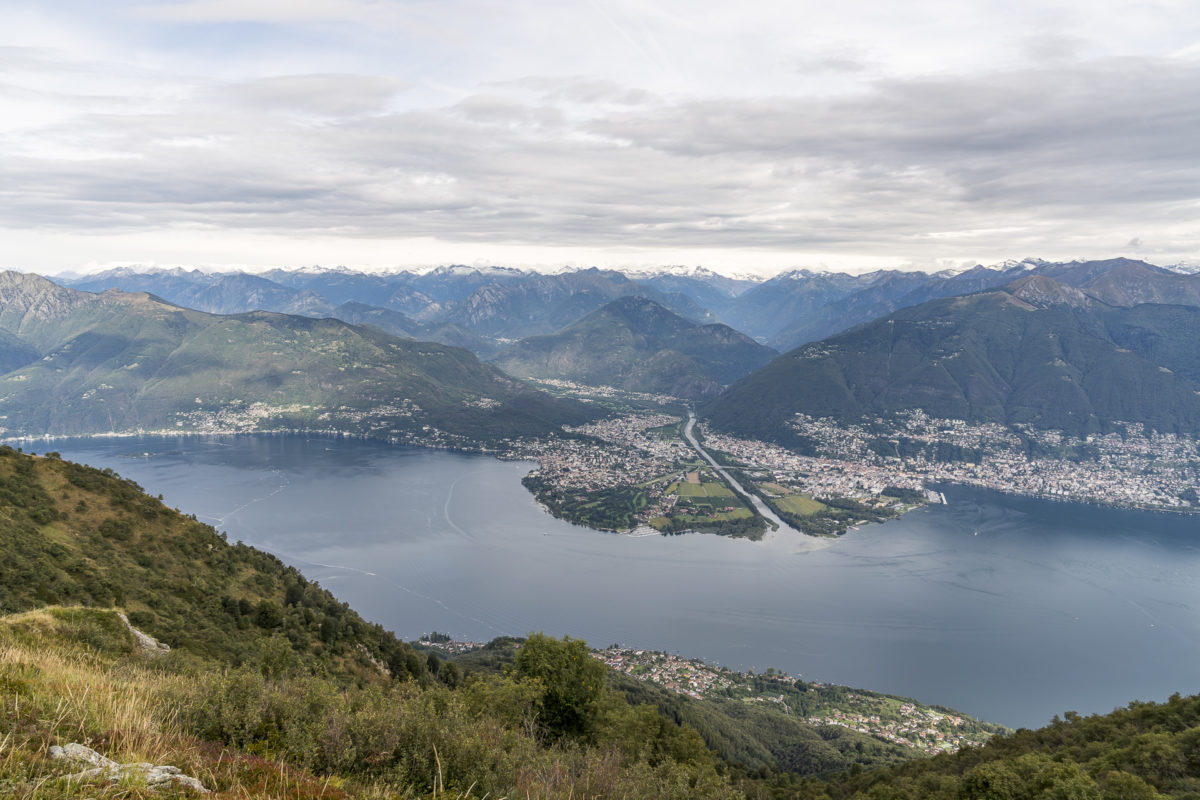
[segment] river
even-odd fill
[[[683,431],[684,437],[689,443],[720,475],[742,498],[750,502],[758,513],[773,525],[774,529],[768,532],[767,536],[789,536],[795,543],[803,543],[805,538],[811,539],[809,546],[802,549],[814,549],[824,545],[821,539],[814,537],[807,537],[786,523],[757,496],[749,492],[728,473],[696,440],[693,431],[696,420],[695,414],[689,409],[689,417]]]
[[[1151,700],[1200,691],[1200,521],[1193,518],[1040,501],[957,487],[944,487],[948,504],[924,508],[885,524],[862,527],[820,549],[807,551],[782,536],[761,543],[702,534],[642,538],[594,532],[554,519],[539,508],[519,482],[533,464],[345,439],[245,436],[241,437],[60,440],[53,445],[64,457],[116,470],[190,515],[293,563],[362,613],[410,639],[433,629],[474,640],[539,631],[581,637],[600,647],[614,642],[707,658],[738,669],[775,667],[803,677],[912,696],[1012,726],[1038,726],[1065,710],[1104,712],[1135,699]]]

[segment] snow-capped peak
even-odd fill
[[[1009,259],[999,263],[990,265],[982,265],[987,269],[997,271],[1010,271],[1018,268],[1026,272],[1031,271],[1052,264],[1053,262],[1039,258],[1028,257],[1023,259]]]

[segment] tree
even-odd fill
[[[270,629],[278,627],[283,624],[283,616],[280,608],[266,599],[262,599],[255,607],[255,623],[260,627]]]
[[[605,689],[606,668],[603,663],[592,657],[584,641],[568,637],[558,640],[541,633],[531,635],[516,653],[515,668],[520,677],[540,681],[544,692],[538,706],[538,720],[545,732],[554,737],[571,736],[586,736],[593,729],[600,699]]]

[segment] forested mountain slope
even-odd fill
[[[0,425],[8,435],[75,434],[167,429],[184,431],[300,429],[337,431],[403,439],[442,431],[453,442],[487,441],[514,435],[542,434],[585,416],[580,408],[531,389],[458,348],[398,338],[375,328],[353,326],[340,321],[260,312],[222,316],[181,308],[149,295],[110,291],[97,295],[61,287],[39,277],[8,272],[0,275],[0,356],[14,368],[0,376]]]
[[[933,301],[901,310],[837,336],[792,350],[733,386],[704,410],[715,427],[755,437],[787,438],[787,425],[796,413],[849,421],[919,407],[936,417],[1008,424],[1021,423],[1079,433],[1102,430],[1119,421],[1141,423],[1162,431],[1200,433],[1200,353],[1193,345],[1200,335],[1200,307],[1144,304],[1127,309],[1109,305],[1079,289],[1033,274],[995,291]]]
[[[501,352],[492,361],[510,374],[521,377],[565,379],[593,385],[608,385],[628,390],[695,398],[718,393],[722,386],[745,375],[769,361],[776,353],[723,324],[700,325],[683,318],[651,300],[640,297],[624,297],[609,303],[554,334],[526,338]]]

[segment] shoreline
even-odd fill
[[[489,455],[503,461],[530,461],[538,466],[524,477],[540,468],[538,458],[507,452],[503,449],[479,444],[472,446],[425,442],[409,442],[397,438],[329,429],[309,429],[277,428],[262,430],[202,430],[168,429],[65,434],[44,434],[0,437],[0,444],[12,446],[72,439],[131,439],[139,437],[159,437],[282,436],[313,436],[376,442],[389,445],[470,454]],[[1113,503],[1094,496],[1064,496],[1045,493],[1032,493],[979,483],[946,481],[930,481],[925,486],[956,486],[993,491],[1014,497],[1063,503],[1076,503],[1101,508],[1138,512],[1172,514],[1182,516],[1200,516],[1200,509]],[[553,517],[592,531],[624,535],[622,531],[591,526],[570,518],[553,514],[534,492],[526,488],[533,500]],[[797,535],[813,541],[835,541],[850,532],[870,524],[884,524],[865,521],[851,526],[833,537],[820,536],[795,530]],[[768,530],[758,541],[764,541],[779,530]],[[699,531],[722,535],[715,531]]]

